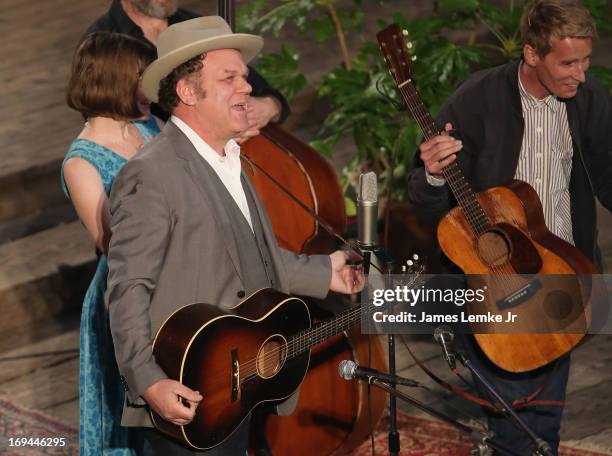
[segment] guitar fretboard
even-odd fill
[[[406,51],[407,46],[402,32],[397,24],[392,24],[377,34],[380,47],[391,74],[410,112],[422,131],[426,141],[441,133],[437,130],[434,120],[424,104],[411,76],[409,56]],[[475,194],[465,179],[457,163],[453,162],[445,167],[441,172],[463,211],[472,229],[477,235],[490,228],[490,223]]]
[[[475,233],[481,233],[490,228],[490,223],[480,204],[477,199],[476,195],[465,179],[456,161],[446,166],[441,172],[447,182],[459,204],[463,210],[466,217]],[[425,139],[428,140],[439,134],[434,121],[424,104],[412,80],[407,80],[398,87],[414,119],[417,123],[423,133]]]
[[[348,329],[360,321],[363,313],[369,315],[372,310],[381,308],[371,304],[363,306],[361,305],[354,306],[332,319],[320,323],[312,327],[297,334],[288,341],[287,346],[287,357],[292,358],[301,354],[319,344],[322,343]],[[412,275],[407,286],[412,287],[419,286],[423,281],[421,274],[422,268]]]

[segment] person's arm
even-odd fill
[[[421,144],[415,155],[412,166],[407,172],[407,198],[414,207],[423,212],[443,214],[450,209],[450,192],[443,177],[440,173],[444,167],[456,160],[456,155],[461,149],[461,144],[449,136],[438,135]]]
[[[357,293],[364,287],[363,270],[348,264],[352,255],[348,252],[339,250],[329,255],[299,255],[284,249],[279,249],[283,265],[287,273],[291,293],[322,299],[326,297],[329,291],[347,294]]]
[[[155,290],[171,234],[172,213],[166,201],[162,180],[152,164],[139,160],[133,160],[124,166],[116,179],[111,194],[111,237],[108,256],[109,269],[106,298],[108,305],[111,329],[119,371],[125,377],[128,387],[127,396],[133,404],[141,397],[159,414],[165,419],[180,425],[188,423],[194,416],[195,406],[202,399],[200,395],[174,380],[170,380],[156,362],[152,352],[153,337],[149,312],[150,303]],[[180,398],[186,398],[188,406],[184,405]]]
[[[110,211],[109,202],[100,175],[93,165],[83,158],[77,157],[72,157],[63,164],[63,175],[71,200],[78,215],[96,246],[100,251],[106,254],[108,250],[108,244],[110,236]]]
[[[329,292],[332,273],[332,267],[331,260],[329,255],[311,255],[301,254],[299,255],[285,249],[279,248],[280,257],[288,279],[288,285],[291,293],[319,298],[325,298]]]

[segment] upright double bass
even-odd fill
[[[372,338],[369,348],[367,336],[362,336],[358,325],[312,350],[309,372],[301,386],[298,406],[291,416],[283,417],[268,415],[265,421],[265,436],[273,454],[312,455],[345,454],[363,441],[369,433],[367,386],[361,383],[344,381],[337,373],[338,363],[344,359],[351,359],[360,364],[369,364],[378,369],[386,370],[383,350],[378,338]],[[252,138],[243,145],[242,152],[264,172],[255,168],[251,178],[268,213],[280,246],[298,253],[326,253],[332,248],[332,238],[312,217],[268,178],[268,174],[276,181],[291,191],[292,195],[339,231],[344,229],[344,202],[337,176],[333,168],[319,153],[275,125],[267,125],[259,136]],[[385,397],[381,391],[372,389],[372,422],[376,423],[384,411]],[[325,318],[314,301],[307,301],[312,314]],[[248,174],[252,172],[248,163],[244,168]]]
[[[368,409],[372,412],[371,422],[375,424],[383,414],[386,398],[382,391],[372,389],[369,408],[366,385],[356,382],[348,382],[340,378],[337,372],[337,364],[344,359],[351,359],[360,364],[368,364],[377,369],[386,370],[385,355],[379,339],[361,335],[360,328],[356,326],[312,350],[309,372],[300,388],[300,399],[292,416],[280,417],[269,413],[260,429],[254,421],[254,432],[264,436],[273,455],[316,455],[346,454],[365,440],[369,431]],[[242,145],[241,152],[248,159],[243,162],[243,168],[249,175],[267,211],[277,239],[280,246],[297,253],[328,253],[333,247],[333,238],[322,226],[322,221],[337,233],[344,233],[346,228],[344,199],[337,175],[331,164],[314,149],[276,125],[270,123],[256,136]],[[219,13],[233,28],[234,4],[233,0],[219,0]],[[324,317],[317,305],[311,305],[311,311]]]

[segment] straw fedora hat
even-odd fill
[[[145,96],[152,102],[158,102],[159,82],[168,75],[174,68],[196,56],[205,52],[221,49],[238,49],[241,53],[246,64],[253,59],[262,49],[264,42],[262,37],[249,34],[233,33],[228,24],[220,16],[209,16],[192,19],[172,25],[159,36],[157,43],[158,58],[147,67],[142,76],[141,88]]]

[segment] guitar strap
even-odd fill
[[[404,344],[411,356],[420,368],[435,382],[452,393],[460,397],[496,412],[502,412],[503,410],[500,404],[484,399],[452,385],[441,379],[428,368],[413,352],[409,347],[408,344]],[[564,405],[564,401],[536,399],[546,386],[552,374],[557,369],[558,363],[557,361],[554,367],[545,377],[541,385],[534,390],[531,394],[523,398],[515,400],[511,404],[516,411],[528,407],[545,406],[556,406],[561,407]],[[459,374],[458,369],[456,368],[451,371],[458,376]]]

